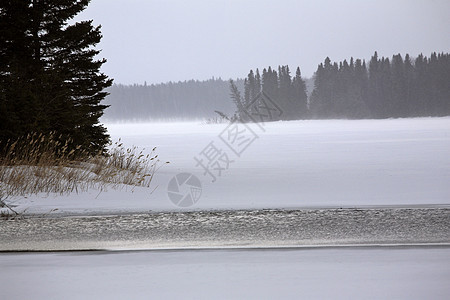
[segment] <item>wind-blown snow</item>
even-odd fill
[[[238,158],[219,140],[218,135],[226,128],[227,124],[206,125],[199,122],[184,123],[112,124],[106,124],[113,140],[121,138],[125,145],[143,147],[149,150],[156,146],[160,159],[171,163],[158,171],[154,180],[155,191],[151,193],[152,189],[136,188],[132,194],[129,190],[103,192],[99,196],[97,191],[67,196],[34,196],[14,200],[20,209],[28,208],[28,212],[47,212],[54,208],[67,213],[173,210],[180,210],[167,197],[167,185],[171,178],[181,172],[192,173],[200,179],[203,187],[201,198],[191,209],[229,209],[328,206],[412,205],[423,204],[450,204],[450,117],[434,118],[373,120],[314,120],[265,123],[265,132],[254,129],[258,137]],[[201,168],[197,167],[194,158],[211,142],[226,151],[233,162],[213,184],[210,176],[204,176]]]

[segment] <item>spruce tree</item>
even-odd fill
[[[369,64],[369,74],[367,102],[368,107],[371,113],[371,116],[375,118],[380,118],[380,106],[379,102],[381,98],[381,94],[380,90],[381,86],[381,78],[380,64],[376,50],[374,54],[371,58]]]
[[[302,78],[301,75],[300,67],[297,67],[295,76],[292,83],[293,87],[293,97],[295,101],[297,104],[298,109],[298,113],[297,118],[302,119],[306,118],[307,114],[307,97],[306,86],[305,82]]]
[[[261,91],[262,86],[261,85],[261,76],[258,68],[256,69],[255,80],[255,91],[256,95],[260,93]]]
[[[391,68],[391,87],[392,95],[390,109],[385,116],[402,117],[408,116],[407,115],[406,109],[408,104],[407,99],[407,93],[406,80],[404,66],[404,62],[401,54],[397,54],[392,57]]]
[[[415,59],[414,68],[413,99],[413,108],[416,113],[415,117],[416,116],[430,116],[430,107],[428,91],[429,91],[429,84],[427,76],[427,69],[428,65],[427,62],[427,58],[421,54]]]
[[[370,117],[370,111],[367,104],[368,98],[368,73],[365,61],[361,61],[361,59],[356,59],[354,72],[355,90],[355,98],[354,98],[356,105],[359,108],[355,111],[355,115],[352,117],[359,118],[366,118]]]
[[[8,139],[15,139],[31,132],[47,134],[52,131],[65,140],[71,139],[73,147],[80,145],[81,149],[93,154],[103,150],[109,139],[106,128],[99,124],[99,119],[107,106],[100,104],[107,94],[104,89],[112,84],[112,80],[99,71],[105,60],[94,59],[99,52],[95,47],[101,40],[100,26],[94,27],[91,20],[71,24],[67,22],[86,8],[91,0],[35,0],[27,1],[5,0],[0,3],[0,114],[0,143],[4,146]]]
[[[315,74],[315,82],[314,89],[311,96],[311,113],[314,118],[336,118],[336,87],[338,84],[337,80],[338,76],[339,68],[337,63],[332,64],[330,58],[326,57],[324,63],[319,65],[317,70]]]
[[[381,93],[382,97],[380,98],[381,110],[381,118],[387,118],[392,116],[391,112],[393,111],[392,91],[393,91],[392,85],[393,85],[392,77],[391,64],[388,58],[382,57],[381,62]]]
[[[250,70],[249,75],[248,73],[247,81],[249,93],[249,102],[253,101],[253,99],[257,96],[256,89],[256,81],[253,70]]]
[[[324,91],[324,87],[326,83],[325,74],[325,69],[323,63],[319,63],[317,70],[314,74],[314,88],[311,94],[310,99],[310,106],[309,108],[311,116],[316,119],[320,118],[323,110],[324,104],[324,97],[323,93]]]
[[[294,112],[293,108],[293,104],[290,98],[291,79],[290,72],[288,66],[278,66],[278,91],[276,100],[283,112],[285,118],[289,119],[293,119],[292,115]]]
[[[411,61],[410,55],[406,53],[404,61],[404,69],[405,83],[404,81],[405,87],[404,86],[405,99],[404,104],[405,106],[403,110],[404,111],[404,115],[408,117],[412,117],[417,116],[418,112],[415,109],[414,89],[414,85],[416,81],[414,67]]]
[[[277,96],[278,92],[278,76],[276,71],[272,69],[270,65],[267,70],[267,72],[264,68],[262,79],[262,88],[265,93],[275,101],[276,101]]]

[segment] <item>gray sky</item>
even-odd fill
[[[231,78],[244,77],[252,69],[289,64],[292,71],[299,65],[305,77],[311,76],[327,55],[335,62],[352,57],[369,59],[376,49],[381,57],[400,53],[415,56],[421,53],[427,56],[433,51],[450,52],[450,0],[388,0],[366,1],[346,0],[324,1],[208,0],[92,0],[90,6],[77,19],[93,19],[95,24],[101,24],[104,37],[99,47],[102,51],[101,56],[108,59],[102,70],[118,83],[155,83],[194,79],[204,80],[213,77]]]

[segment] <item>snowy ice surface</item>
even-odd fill
[[[339,248],[305,249],[228,250],[105,252],[84,252],[9,254],[0,254],[0,280],[4,286],[1,298],[8,299],[447,299],[450,294],[450,247],[426,248]]]
[[[232,209],[324,207],[348,206],[450,204],[450,117],[434,118],[373,120],[314,120],[264,123],[263,130],[254,124],[249,124],[257,137],[238,158],[219,137],[229,124],[216,124],[210,125],[199,122],[177,123],[106,124],[114,142],[120,137],[126,146],[134,145],[149,150],[156,146],[160,159],[171,163],[158,170],[151,189],[139,188],[118,191],[112,190],[100,193],[94,191],[66,196],[41,195],[13,199],[19,210],[27,209],[27,212],[45,213],[55,208],[64,213],[107,213],[182,210],[170,201],[167,194],[167,186],[171,178],[181,172],[192,173],[201,180],[202,194],[197,203],[187,209]],[[211,142],[227,154],[232,162],[226,170],[213,182],[196,163],[194,157],[202,158],[201,153]],[[224,132],[221,137],[227,137],[228,132]]]

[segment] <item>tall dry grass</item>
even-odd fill
[[[130,187],[150,187],[153,178],[157,170],[165,164],[159,160],[154,148],[146,155],[144,149],[140,150],[136,147],[127,148],[119,141],[110,146],[108,151],[94,156],[85,154],[80,147],[68,148],[72,141],[68,140],[63,143],[54,132],[47,135],[39,134],[32,134],[12,142],[8,142],[0,158],[0,207],[6,208],[10,211],[17,214],[7,200],[15,197],[43,193],[65,194],[82,192],[93,188],[99,191],[103,191],[109,188],[120,189]]]

